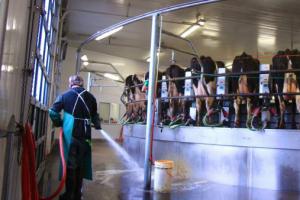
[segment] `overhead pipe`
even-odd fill
[[[164,49],[168,49],[172,50],[185,54],[193,56],[198,57],[198,55],[190,52],[179,49],[174,47],[168,46],[164,44],[161,44],[161,48]]]
[[[195,56],[199,58],[197,59],[200,59],[200,55],[198,51],[196,49],[191,41],[185,38],[183,38],[173,33],[169,32],[165,30],[162,30],[162,33],[172,37],[174,37],[178,39],[182,40],[188,43],[188,44],[192,49],[194,53]]]
[[[224,0],[195,0],[197,1],[188,2],[171,6],[159,9],[152,11],[133,17],[130,18],[115,24],[109,27],[102,30],[98,31],[90,36],[81,43],[77,49],[76,58],[77,56],[76,69],[76,73],[79,73],[80,67],[80,60],[81,50],[83,47],[85,45],[96,39],[98,37],[108,32],[121,27],[122,26],[128,25],[132,23],[146,18],[151,17],[156,14],[162,14],[178,10],[195,6],[202,5],[219,2]]]
[[[167,7],[148,12],[131,18],[127,19],[109,27],[97,32],[89,37],[81,43],[78,49],[82,49],[83,46],[92,41],[103,34],[118,28],[146,18],[151,17],[156,14],[162,14],[178,10],[191,7],[213,3],[219,2],[223,0],[195,0],[197,1],[187,2],[183,3]]]
[[[113,64],[108,62],[96,61],[92,60],[88,60],[87,62],[93,64],[98,64],[107,65],[111,67],[115,72],[115,73],[112,74],[117,74],[122,80],[124,83],[125,79]],[[93,70],[90,70],[86,68],[82,70],[81,71],[80,67],[79,65],[79,72],[82,71],[91,72],[106,73],[102,71]],[[81,65],[81,59],[80,61],[80,65]],[[112,73],[110,72],[105,72],[108,73]]]

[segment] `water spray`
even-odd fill
[[[122,147],[113,139],[110,136],[107,132],[102,129],[103,130],[99,130],[99,131],[109,143],[117,152],[122,158],[126,161],[125,164],[129,169],[140,169],[139,165],[137,163]]]

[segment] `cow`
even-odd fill
[[[129,75],[125,80],[125,86],[124,91],[121,97],[121,101],[126,105],[126,114],[125,114],[127,119],[126,122],[145,122],[146,116],[146,108],[145,101],[144,101],[146,97],[145,93],[142,92],[142,88],[143,82],[136,76],[138,75]],[[124,97],[128,97],[126,101],[125,102]]]
[[[157,77],[155,91],[156,91],[155,95],[155,99],[159,99],[161,98],[162,82],[161,82],[163,74],[162,72],[158,71],[157,73]],[[164,121],[166,117],[166,104],[164,103],[160,103],[159,107],[160,111],[160,116],[158,117],[162,120],[160,121]],[[144,85],[142,89],[143,92],[148,93],[149,77],[149,72],[146,72],[144,76]],[[158,109],[157,107],[156,109]]]
[[[181,78],[185,77],[185,70],[177,65],[176,64],[172,64],[166,69],[165,74],[167,76],[168,82],[168,96],[171,97],[179,97],[184,95],[184,80],[176,80],[176,78]],[[176,99],[170,98],[169,101],[169,107],[167,112],[169,117],[171,121],[170,126],[174,123],[180,122],[183,123],[185,117],[184,114],[185,112],[184,99],[180,98],[181,99]]]
[[[200,63],[196,57],[191,58],[191,62],[190,69],[192,70],[193,74],[197,74],[202,73],[201,77],[193,79],[193,86],[194,94],[197,96],[204,96],[215,95],[216,93],[216,80],[215,76],[213,76],[216,72],[216,65],[213,59],[210,57],[201,56],[200,59]],[[214,102],[215,97],[196,97],[196,108],[197,112],[196,119],[196,125],[199,126],[201,125],[201,115],[203,112],[203,103],[205,103],[206,111],[208,113],[208,117],[212,111],[212,107]],[[212,120],[209,117],[208,121]]]
[[[291,92],[292,93],[299,92],[300,72],[288,73],[283,73],[279,72],[277,73],[273,73],[271,74],[273,82],[274,89],[276,93],[287,93]],[[274,70],[300,69],[300,52],[296,49],[292,51],[288,49],[284,51],[278,51],[276,55],[272,59],[272,64],[271,69]],[[296,128],[295,116],[296,108],[296,104],[299,112],[300,110],[300,100],[299,95],[295,96],[296,95],[276,95],[275,99],[277,110],[280,114],[280,119],[278,125],[279,128],[285,128],[284,114],[286,109],[286,105],[287,101],[292,101],[292,107],[293,105],[292,114],[292,128]]]
[[[235,113],[234,126],[239,128],[240,124],[240,106],[243,100],[246,99],[247,107],[247,117],[246,126],[250,128],[251,124],[252,110],[254,102],[257,102],[258,97],[249,95],[248,97],[247,94],[250,94],[258,92],[259,74],[253,74],[238,75],[234,75],[229,78],[230,82],[231,93],[238,95],[234,99],[234,105]],[[244,52],[240,56],[236,56],[233,61],[232,70],[233,74],[236,73],[259,72],[260,61],[256,59],[249,55]],[[239,96],[240,93],[247,96]]]
[[[158,70],[157,77],[156,93],[156,98],[160,98],[161,96],[161,82],[160,82],[162,79],[163,73],[159,71]],[[144,83],[145,83],[142,89],[143,92],[146,92],[148,90],[149,72],[146,72],[144,76]]]

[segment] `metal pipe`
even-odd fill
[[[8,8],[9,2],[10,1],[6,0],[2,2],[2,5],[4,9],[2,20],[2,22],[1,22],[3,27],[2,28],[1,33],[0,37],[1,35],[0,42],[1,40],[0,45],[0,66],[2,67],[3,52],[4,48],[5,36],[6,30],[6,26],[8,14]],[[0,68],[0,78],[1,76],[1,71],[2,71]]]
[[[286,95],[300,95],[300,92],[293,92],[285,93],[281,92],[277,92],[275,93],[259,93],[241,94],[220,94],[202,95],[184,96],[178,96],[158,98],[157,99],[167,100],[168,99],[177,99],[194,98],[198,98],[215,97],[221,97],[224,101],[224,99],[229,100],[230,98],[239,97],[237,96],[243,97],[260,96],[268,97]],[[142,100],[133,101],[125,104],[132,104],[140,102],[144,102],[148,100],[146,99],[140,99]]]
[[[96,63],[97,62],[99,64],[105,64],[111,66],[114,70],[120,77],[122,80],[123,81],[125,81],[125,79],[116,68],[113,64],[105,62],[93,61]],[[92,60],[91,62],[93,62]]]
[[[94,70],[94,72],[101,73],[107,73],[114,74],[118,75],[118,73],[114,72],[102,71]],[[81,72],[91,72],[93,71],[89,71],[91,70],[84,68],[86,69],[81,69]],[[97,79],[93,78],[93,80],[104,80],[102,79]]]
[[[202,75],[207,76],[218,77],[222,76],[229,77],[236,77],[242,75],[247,75],[262,74],[281,73],[287,73],[300,72],[300,69],[289,69],[285,70],[278,70],[260,71],[245,72],[229,73],[212,74],[200,73],[198,75],[187,77],[179,77],[170,79],[158,80],[157,79],[157,83],[173,81],[177,81],[181,80],[190,79],[201,78]],[[129,88],[140,87],[138,86],[143,86],[143,82],[142,84],[137,84],[129,87],[125,87],[125,89]],[[271,77],[272,80],[280,79],[278,77]],[[247,78],[252,78],[250,77],[249,77]]]
[[[176,47],[172,47],[162,44],[161,43],[161,48],[164,49],[168,49],[172,50],[185,54],[197,57],[199,56],[193,53],[188,52],[180,49],[174,48]]]
[[[82,47],[95,39],[99,36],[103,34],[118,28],[132,23],[152,16],[156,14],[161,14],[178,10],[195,6],[199,5],[203,5],[207,4],[214,3],[222,1],[223,0],[195,0],[197,1],[188,2],[175,5],[159,9],[142,14],[125,20],[111,26],[95,33],[82,42],[78,48],[78,49],[82,49]]]
[[[87,87],[87,91],[91,91],[90,90],[92,84],[91,83],[91,72],[88,72],[88,76]]]
[[[156,111],[154,110],[155,100],[155,89],[158,66],[157,65],[157,49],[159,45],[159,36],[160,38],[159,31],[160,27],[159,26],[159,15],[155,13],[152,17],[151,41],[150,54],[149,77],[149,82],[147,108],[147,118],[146,131],[145,150],[144,173],[144,188],[146,189],[150,189],[151,187],[151,170],[152,164],[150,158],[152,148],[151,145],[151,134],[153,130],[153,126],[152,126],[154,115],[152,114]]]
[[[113,64],[107,62],[97,61],[92,60],[88,60],[87,62],[93,64],[101,64],[110,66],[122,80],[124,83],[125,79],[116,68]],[[91,72],[96,72],[103,73],[95,70],[92,71],[85,68],[84,70],[87,71],[87,70]],[[111,72],[106,72],[109,73]]]
[[[104,87],[110,88],[110,87],[114,88],[118,88],[123,86],[117,85],[106,85],[96,84],[94,85],[89,86],[92,87],[102,87],[106,88]]]
[[[191,41],[185,38],[183,38],[173,33],[169,32],[165,30],[162,30],[162,33],[172,37],[174,37],[178,39],[182,40],[188,43],[189,46],[191,47],[195,54],[194,56],[197,56],[200,61],[200,56],[198,51],[196,49]]]
[[[258,96],[271,97],[277,95],[275,96],[286,95],[300,95],[300,92],[291,92],[289,93],[277,92],[275,93],[259,93],[241,94],[219,94],[203,95],[185,96],[177,96],[171,97],[157,98],[160,99],[176,99],[193,98],[197,98],[214,97],[221,97],[221,99],[232,97],[238,97],[236,96],[245,97]]]
[[[79,75],[81,66],[81,50],[82,49],[78,48],[76,54],[76,69],[75,73],[78,75]]]

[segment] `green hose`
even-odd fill
[[[202,123],[203,121],[204,126],[211,127],[219,127],[223,126],[223,122],[216,123],[214,124],[210,124],[208,121],[209,113],[207,112],[203,118]],[[221,112],[221,109],[216,109],[212,111],[211,114],[217,113]]]

